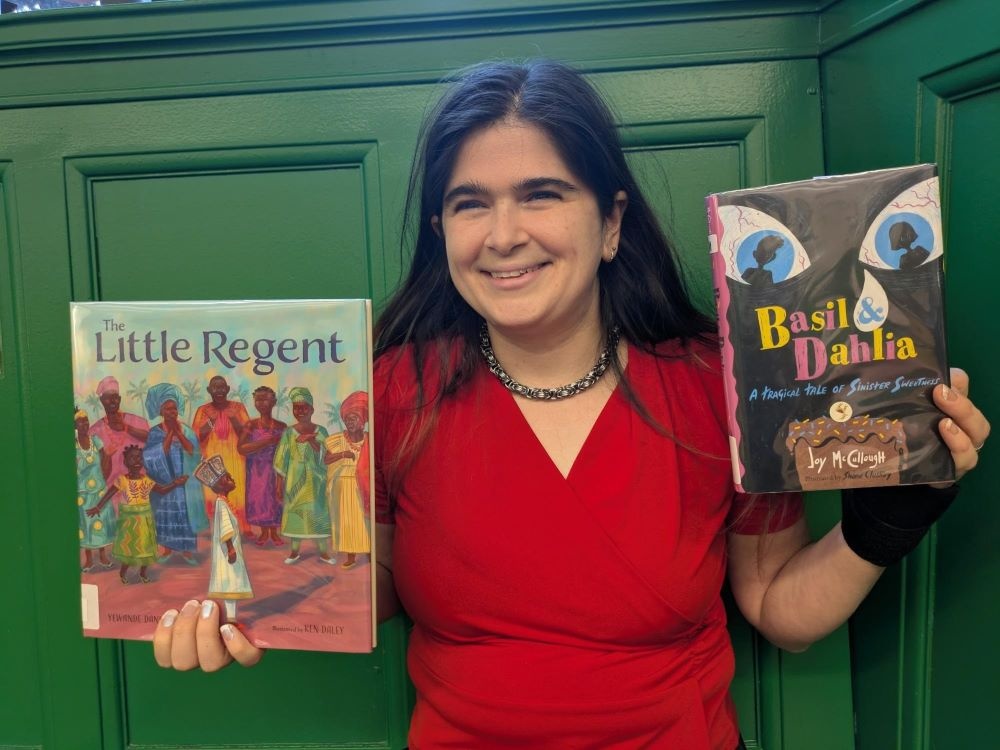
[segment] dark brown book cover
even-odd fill
[[[922,483],[954,479],[954,465],[936,427],[942,416],[930,397],[935,384],[948,383],[942,280],[944,254],[937,169],[933,164],[829,177],[715,194],[707,198],[709,230],[720,330],[734,479],[741,492],[776,492]]]

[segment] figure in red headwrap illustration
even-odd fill
[[[370,468],[368,435],[365,430],[368,420],[368,393],[357,391],[345,398],[340,408],[340,413],[345,429],[328,437],[325,442],[326,453],[324,457],[327,473],[326,491],[329,505],[334,549],[347,554],[341,568],[352,569],[357,563],[357,555],[369,553],[371,549],[369,522],[370,494]]]

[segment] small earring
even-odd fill
[[[611,248],[609,262],[614,260],[615,256],[617,252],[617,246],[614,246]]]

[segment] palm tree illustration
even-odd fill
[[[249,384],[245,381],[240,381],[238,387],[230,392],[229,398],[232,400],[236,400],[246,406],[251,397],[252,392]]]
[[[140,414],[144,408],[145,398],[150,386],[145,377],[139,383],[129,382],[129,387],[126,393],[126,397],[134,399],[139,406]]]
[[[84,404],[92,418],[90,419],[99,418],[102,416],[102,406],[99,398],[96,393],[90,393],[84,400]]]
[[[340,402],[335,403],[325,402],[322,414],[326,420],[328,426],[337,430],[343,429],[342,428],[340,417]]]
[[[289,399],[288,394],[289,390],[289,386],[284,386],[277,391],[276,395],[275,416],[280,415],[282,411],[288,408],[289,404]]]
[[[192,420],[196,402],[202,393],[203,388],[198,380],[185,381],[180,385],[186,402],[185,410],[188,423]]]

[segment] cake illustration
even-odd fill
[[[896,485],[900,484],[900,471],[906,464],[907,454],[906,437],[901,420],[868,416],[852,416],[849,408],[835,404],[831,411],[832,416],[791,421],[785,444],[788,451],[794,455],[799,481],[803,490],[819,490],[840,487],[862,487]]]

